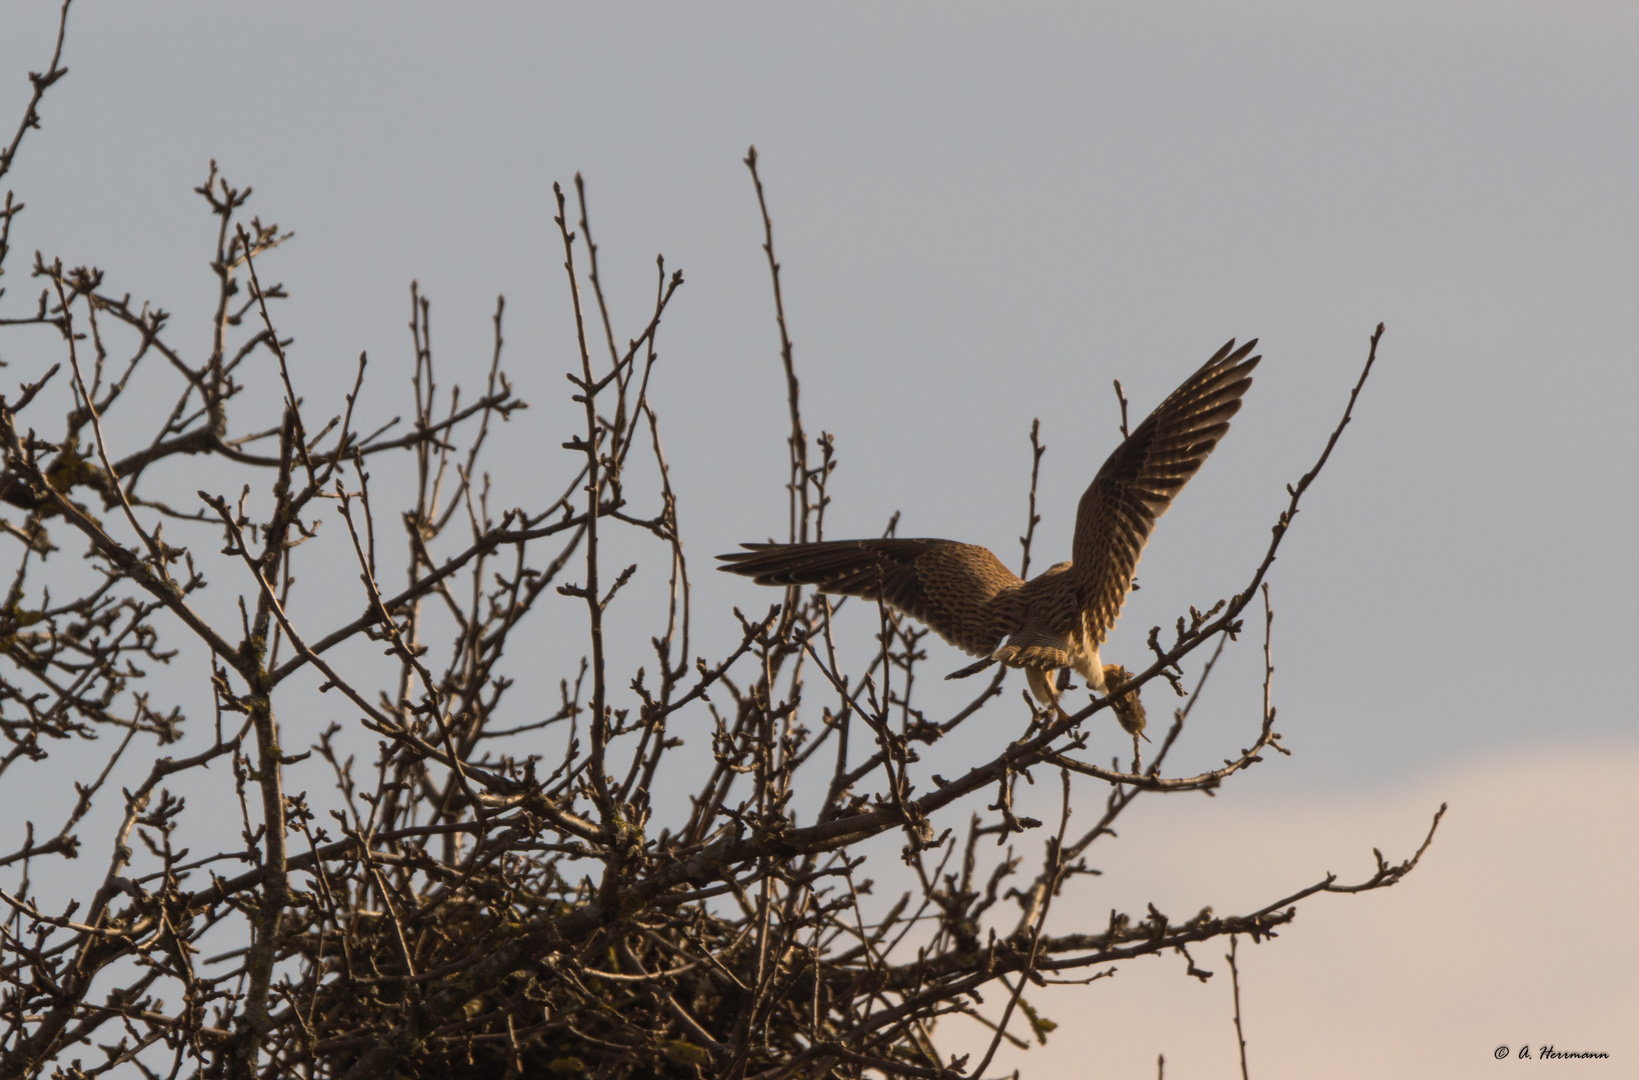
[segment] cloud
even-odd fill
[[[1384,792],[1268,796],[1232,791],[1213,801],[1172,799],[1137,805],[1118,842],[1088,861],[1106,872],[1062,896],[1054,914],[1082,923],[1111,906],[1141,914],[1147,900],[1177,919],[1211,903],[1221,915],[1261,906],[1335,871],[1345,883],[1369,877],[1373,845],[1395,862],[1414,851],[1440,802],[1451,806],[1423,863],[1397,887],[1381,892],[1313,897],[1278,939],[1255,946],[1243,939],[1238,956],[1250,1072],[1253,1077],[1496,1077],[1545,1068],[1613,1076],[1639,1061],[1638,927],[1631,915],[1638,890],[1639,747],[1583,747],[1527,753],[1448,770]],[[1226,947],[1218,942],[1195,950],[1195,962],[1217,974],[1204,985],[1186,976],[1182,956],[1125,964],[1115,978],[1083,986],[1030,991],[1031,1004],[1060,1025],[1047,1046],[999,1054],[989,1076],[1020,1068],[1029,1080],[1098,1076],[1149,1077],[1164,1053],[1167,1077],[1238,1076]],[[940,1045],[981,1058],[984,1045],[977,1027],[950,1022],[941,1033]],[[1610,1053],[1608,1061],[1536,1063],[1541,1046]],[[1530,1045],[1533,1062],[1494,1060],[1496,1047]],[[986,994],[994,1016],[1000,994]]]

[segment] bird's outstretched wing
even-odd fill
[[[1262,357],[1251,355],[1256,338],[1237,348],[1233,338],[1160,404],[1109,457],[1083,495],[1079,505],[1072,552],[1077,607],[1096,643],[1101,643],[1119,615],[1141,553],[1161,515],[1223,437],[1251,382],[1250,373]]]
[[[939,539],[903,539],[893,538],[794,544],[743,544],[744,551],[718,556],[724,563],[719,569],[747,576],[764,585],[811,585],[823,592],[882,600],[895,609],[926,624],[947,641],[973,655],[989,654],[1016,628],[1021,613],[1008,603],[992,603],[1003,593],[1015,593],[1022,583],[988,548]]]

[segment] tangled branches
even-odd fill
[[[207,354],[193,357],[174,341],[166,311],[109,291],[100,270],[36,257],[31,276],[43,287],[32,312],[0,319],[9,334],[53,334],[56,361],[26,370],[17,393],[0,399],[0,522],[16,563],[0,614],[0,781],[12,791],[52,754],[86,762],[63,824],[48,836],[15,819],[0,842],[0,1077],[95,1076],[124,1067],[164,1076],[956,1077],[981,1075],[1017,1018],[1048,1031],[1024,996],[1027,984],[1099,978],[1113,964],[1230,935],[1273,936],[1309,895],[1392,886],[1427,849],[1349,886],[1330,876],[1243,914],[1172,920],[1157,910],[1049,933],[1052,900],[1140,793],[1212,789],[1281,747],[1268,694],[1250,746],[1211,772],[1174,777],[1163,770],[1218,654],[1211,656],[1151,762],[1106,769],[1081,757],[1095,704],[1074,717],[1033,716],[1025,733],[951,781],[920,772],[917,752],[998,703],[1002,671],[968,705],[940,719],[914,705],[923,631],[881,612],[875,658],[860,672],[839,660],[830,600],[794,591],[764,615],[740,617],[739,642],[711,661],[692,652],[692,587],[651,384],[660,327],[684,280],[657,260],[652,308],[622,348],[606,301],[579,177],[573,199],[555,187],[557,227],[576,333],[568,381],[580,416],[556,498],[530,509],[500,506],[484,467],[493,429],[525,408],[504,372],[501,301],[483,391],[469,401],[437,380],[428,301],[412,286],[412,423],[365,428],[366,358],[329,419],[298,392],[304,375],[273,315],[286,292],[263,275],[288,233],[243,214],[251,189],[233,187],[213,165],[198,191],[217,224],[211,266],[218,289]],[[805,433],[765,194],[751,153],[788,388],[791,539],[822,537],[834,444]],[[1301,500],[1348,421],[1348,409],[1318,462],[1298,483],[1248,584],[1220,606],[1184,619],[1136,682],[1183,679],[1183,659],[1238,632],[1260,588]],[[612,533],[624,530],[652,545],[668,583],[644,664],[613,649],[604,622],[637,567],[607,564]],[[1039,824],[1012,811],[1013,784],[1033,767],[1061,774],[1060,817],[1037,868],[998,846]],[[910,887],[883,911],[871,905],[867,845],[897,836]],[[993,1027],[991,1053],[977,1063],[940,1056],[935,1022],[960,1013]],[[340,601],[294,588],[303,564],[348,565],[358,588]],[[1106,788],[1103,815],[1079,836],[1069,829],[1077,774]],[[313,683],[336,720],[308,746],[292,745],[288,717],[314,712]],[[107,862],[92,884],[60,900],[52,883],[79,854]],[[192,849],[224,806],[239,819],[239,841],[202,856]],[[682,719],[711,734],[704,774],[681,765]],[[521,667],[558,675],[556,701],[518,693]],[[656,821],[655,792],[689,784],[688,812]],[[0,168],[5,170],[60,69],[55,57]],[[112,790],[149,744],[160,750],[137,785]],[[381,490],[406,491],[397,549]],[[8,195],[0,251],[17,211]],[[106,817],[111,835],[81,835]]]

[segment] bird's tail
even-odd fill
[[[1020,651],[1019,647],[1010,643],[1005,643],[992,653],[976,662],[946,676],[947,680],[966,678],[981,671],[998,662],[1007,663],[1013,659]]]

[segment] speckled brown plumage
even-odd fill
[[[744,544],[745,550],[721,556],[723,569],[768,585],[811,585],[826,593],[881,599],[895,609],[928,625],[949,643],[987,660],[956,674],[968,674],[994,661],[1025,669],[1037,698],[1056,705],[1055,670],[1073,667],[1096,691],[1107,692],[1128,678],[1124,669],[1100,664],[1099,648],[1121,612],[1137,563],[1157,521],[1228,430],[1261,356],[1250,356],[1257,340],[1236,348],[1231,340],[1159,405],[1105,461],[1079,502],[1070,562],[1058,564],[1025,583],[985,547],[938,539],[887,539],[832,541],[804,544]],[[1113,703],[1122,726],[1136,735],[1144,726],[1144,712],[1134,690]]]

